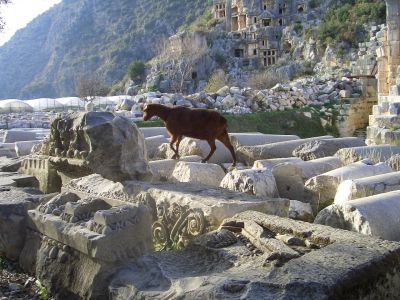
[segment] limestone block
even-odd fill
[[[145,138],[145,142],[148,158],[151,159],[158,158],[159,154],[159,149],[158,149],[162,144],[167,143],[170,141],[165,137],[162,135],[157,135],[159,136],[154,136]]]
[[[58,172],[65,173],[65,177],[75,178],[94,173],[102,174],[105,177],[115,181],[144,178],[149,177],[150,171],[148,166],[147,157],[144,139],[138,128],[128,119],[120,117],[108,112],[89,112],[85,113],[72,113],[62,118],[58,118],[54,120],[51,126],[51,134],[49,139],[45,141],[46,147],[42,147],[41,155],[49,157],[51,163]]]
[[[314,218],[312,208],[310,204],[308,203],[301,202],[296,200],[290,200],[289,214],[289,218],[296,220],[299,220],[307,222],[312,222]]]
[[[400,262],[400,248],[398,243],[381,240],[347,231],[275,217],[251,211],[247,211],[226,220],[220,230],[198,237],[186,250],[151,254],[128,264],[113,277],[110,287],[111,299],[149,298],[165,299],[173,295],[177,298],[198,299],[206,299],[215,294],[221,299],[275,299],[280,300],[289,298],[320,299],[337,299],[358,298],[381,299],[396,299],[399,293],[397,288],[399,272],[396,267]],[[293,235],[286,243],[279,238],[288,234]],[[298,253],[290,257],[284,255],[289,251]],[[293,245],[288,241],[298,241],[302,246]],[[236,231],[235,235],[229,229]],[[302,250],[304,255],[298,255]],[[244,239],[245,234],[250,238]]]
[[[222,168],[218,165],[214,164],[209,164],[198,162],[178,162],[172,174],[172,178],[178,182],[184,182],[214,186],[218,187],[225,175],[225,173]]]
[[[112,200],[99,199],[95,197],[81,198],[77,195],[68,192],[57,196],[49,201],[28,212],[30,219],[27,239],[20,258],[20,264],[25,270],[30,272],[33,270],[54,296],[60,299],[66,298],[77,299],[102,299],[107,293],[109,276],[128,261],[153,251],[153,245],[151,233],[151,225],[152,217],[148,208],[142,204],[119,203],[115,207]]]
[[[166,128],[164,127],[142,127],[144,128],[139,128],[140,132],[144,135],[144,138],[148,138],[149,137],[162,135],[167,138],[169,138],[169,136]]]
[[[200,156],[204,158],[209,154],[210,148],[208,142],[201,140],[189,138],[184,138],[180,144],[179,151],[179,156],[187,156],[196,155]],[[220,142],[216,140],[216,150],[211,158],[210,157],[209,163],[219,164],[232,162],[232,156],[229,150]],[[162,157],[167,158],[173,158],[174,152],[170,148],[169,144],[163,144],[159,150]]]
[[[375,146],[353,147],[349,148],[345,148],[338,151],[335,155],[340,158],[345,165],[347,165],[359,161],[363,159],[368,159],[372,160],[376,162],[383,162],[387,160],[392,156],[396,154],[400,154],[400,146],[382,145],[377,145]]]
[[[12,143],[22,141],[29,141],[36,140],[37,136],[36,132],[31,131],[19,130],[7,130],[3,138],[3,142],[6,143]]]
[[[338,204],[334,204],[326,208],[319,213],[315,219],[315,223],[331,226],[331,227],[344,229],[358,232],[366,235],[370,235],[390,240],[400,241],[400,225],[399,219],[400,209],[400,204],[399,199],[400,195],[400,191],[394,191],[357,199]]]
[[[296,140],[301,139],[297,136],[293,135],[275,135],[271,134],[251,133],[232,133],[229,134],[232,143],[234,147],[259,145],[268,144],[285,141]]]
[[[40,191],[33,189],[20,189],[12,187],[2,187],[0,190],[0,254],[12,260],[18,260],[18,259],[23,247],[25,238],[25,232],[27,224],[27,211],[34,208],[39,205],[43,196]]]
[[[275,179],[270,169],[263,168],[261,169],[233,170],[226,175],[223,179],[220,185],[222,187],[234,191],[245,192],[251,195],[255,195],[264,198],[274,198],[279,197],[278,191]]]
[[[199,156],[194,155],[192,156],[188,156],[182,157],[178,160],[174,159],[167,159],[151,161],[149,163],[150,169],[153,175],[153,180],[160,181],[172,181],[172,175],[176,165],[179,161],[194,162],[201,162],[202,158]]]
[[[17,156],[15,149],[14,147],[14,149],[6,148],[0,148],[0,157],[14,158],[18,157]],[[14,146],[15,148],[15,145]]]
[[[0,171],[3,172],[17,172],[21,166],[22,162],[25,158],[14,158],[0,157]]]
[[[308,161],[283,163],[276,166],[271,170],[275,178],[280,196],[286,198],[307,202],[309,196],[307,192],[304,188],[304,185],[308,179],[313,177],[336,169],[342,167],[341,161],[335,157],[327,157]]]
[[[314,211],[318,211],[333,203],[339,184],[345,180],[351,179],[355,179],[388,173],[392,172],[392,169],[384,163],[375,164],[371,161],[367,160],[363,160],[328,172],[309,179],[305,184],[306,191],[310,193],[310,200]]]
[[[347,137],[345,138],[341,138],[329,139],[313,141],[306,143],[298,147],[293,151],[293,155],[298,157],[304,160],[310,160],[323,157],[332,156],[339,150],[343,148],[355,147],[362,146],[366,146],[366,145],[363,139],[355,137]]]
[[[322,136],[313,138],[288,141],[275,143],[263,145],[249,146],[243,146],[238,148],[237,153],[241,161],[245,161],[249,165],[253,165],[254,161],[258,160],[274,158],[281,158],[292,157],[293,150],[301,145],[308,142],[316,140],[330,139],[334,137],[331,136]]]
[[[37,141],[30,141],[16,142],[15,145],[15,151],[18,157],[19,157],[31,154],[32,148],[36,145],[41,143],[44,142],[39,140]]]
[[[400,190],[400,172],[394,172],[390,173],[357,179],[347,180],[343,181],[339,186],[335,198],[334,203],[338,204],[342,203],[356,199],[375,195],[392,191]]]
[[[41,156],[42,157],[28,157],[23,160],[21,164],[21,168],[18,170],[22,174],[35,176],[39,183],[39,189],[44,193],[48,193],[59,192],[61,188],[62,182],[60,176],[57,171],[51,163],[49,158]]]
[[[290,157],[288,158],[280,158],[272,159],[258,160],[254,162],[253,167],[254,169],[265,168],[272,170],[272,168],[276,166],[277,165],[284,163],[295,163],[304,161],[297,157]]]
[[[289,208],[289,199],[264,199],[244,193],[235,192],[220,188],[189,183],[178,183],[127,181],[123,184],[115,183],[103,178],[99,175],[94,174],[83,178],[73,180],[63,187],[63,191],[75,193],[81,197],[95,197],[109,201],[113,201],[114,204],[130,202],[135,203],[142,202],[152,209],[153,220],[153,237],[161,248],[169,248],[174,245],[185,244],[190,240],[202,234],[216,229],[224,219],[242,211],[249,210],[260,211],[269,214],[287,217]]]

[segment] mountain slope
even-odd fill
[[[94,0],[65,0],[38,17],[25,28],[17,32],[11,40],[0,48],[0,99],[9,98],[22,98],[69,96],[74,94],[76,81],[81,77],[96,72],[102,75],[109,85],[120,79],[126,72],[127,64],[136,59],[148,59],[153,56],[158,42],[162,39],[175,33],[180,26],[193,22],[209,5],[209,1],[199,0],[118,0],[111,1]]]

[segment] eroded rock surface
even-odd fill
[[[397,264],[400,260],[400,244],[381,240],[346,231],[336,230],[328,227],[302,223],[249,211],[224,221],[220,230],[200,237],[194,241],[184,251],[157,253],[147,255],[127,265],[114,278],[109,288],[111,299],[164,299],[168,297],[183,299],[325,299],[356,299],[365,297],[376,298],[395,298],[399,295],[398,288],[400,282]]]

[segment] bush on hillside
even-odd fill
[[[366,32],[363,26],[369,23],[376,23],[378,24],[385,23],[386,15],[386,7],[384,1],[380,0],[337,0],[335,4],[327,11],[323,17],[322,22],[317,30],[317,36],[321,45],[326,46],[330,43],[342,41],[354,46],[365,39]]]
[[[128,67],[128,74],[131,79],[135,79],[143,77],[145,73],[145,64],[143,61],[137,60],[135,61],[133,61]]]

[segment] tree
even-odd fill
[[[134,60],[128,67],[128,73],[129,77],[133,80],[138,79],[142,80],[143,77],[145,73],[145,64],[143,61],[139,60]]]
[[[5,25],[4,21],[1,16],[0,14],[0,32],[4,29],[4,25]],[[0,5],[12,3],[11,2],[10,0],[0,0]]]
[[[160,44],[158,51],[158,55],[157,59],[163,65],[162,70],[171,82],[171,87],[174,92],[184,92],[185,86],[185,82],[196,78],[194,68],[196,65],[207,53],[208,48],[205,36],[198,33],[181,33],[183,34],[176,35]]]
[[[80,98],[85,101],[93,101],[96,97],[101,96],[105,96],[110,92],[110,88],[104,83],[105,82],[98,77],[100,76],[92,75],[94,76],[85,77],[81,77],[78,81],[78,83],[76,87],[76,92],[79,98]]]

